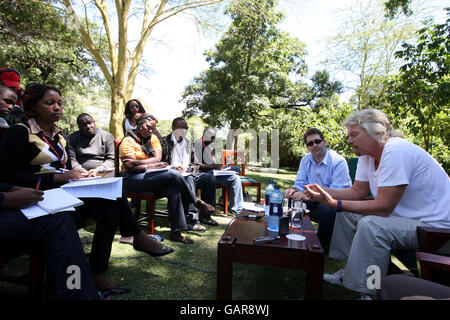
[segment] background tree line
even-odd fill
[[[448,111],[449,86],[448,59],[449,19],[443,24],[435,24],[431,21],[421,21],[420,14],[430,5],[428,0],[355,0],[350,11],[342,13],[342,26],[330,40],[327,50],[332,53],[324,63],[326,69],[318,70],[309,78],[305,59],[307,52],[305,43],[283,31],[279,27],[285,15],[277,9],[278,0],[180,1],[128,1],[114,2],[103,0],[84,1],[12,0],[0,2],[0,66],[13,66],[22,72],[24,84],[31,82],[43,82],[60,87],[66,101],[65,120],[61,125],[68,132],[76,130],[75,117],[82,111],[84,106],[102,98],[111,101],[109,130],[118,137],[117,124],[123,117],[123,102],[130,98],[136,73],[143,71],[141,61],[143,47],[154,27],[182,11],[189,11],[204,22],[208,18],[207,6],[216,11],[220,3],[226,4],[225,14],[231,23],[216,46],[204,53],[210,68],[199,73],[185,89],[182,100],[187,104],[183,115],[193,117],[193,123],[203,123],[214,127],[280,130],[280,165],[295,167],[307,151],[302,142],[302,133],[309,127],[318,127],[324,131],[329,146],[348,157],[354,156],[346,144],[346,131],[340,124],[355,109],[378,108],[388,113],[394,124],[408,139],[421,146],[438,159],[445,169],[449,171],[449,128]],[[354,95],[347,103],[339,102],[339,95],[347,88],[336,78],[343,73],[353,73],[358,80],[353,84]],[[142,23],[141,33],[132,47],[126,32],[130,19]],[[170,131],[170,120],[161,124],[163,131]],[[117,23],[116,33],[112,32],[112,23]]]

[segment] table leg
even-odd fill
[[[306,281],[305,300],[318,300],[322,299],[323,275],[323,258],[322,261],[318,261],[315,263],[311,262],[311,268],[306,270]]]
[[[218,300],[231,300],[232,296],[232,276],[233,268],[232,251],[234,239],[230,237],[224,237],[219,241],[218,246],[217,274],[216,296]]]

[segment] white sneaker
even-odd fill
[[[323,279],[325,281],[331,284],[338,285],[342,285],[343,280],[344,276],[344,269],[341,269],[339,270],[333,274],[324,274]]]

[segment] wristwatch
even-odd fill
[[[342,200],[338,200],[337,203],[336,213],[337,212],[342,212],[343,208],[342,207]]]

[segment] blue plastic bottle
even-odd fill
[[[278,231],[279,222],[279,218],[281,217],[283,213],[283,209],[282,205],[284,196],[283,197],[283,193],[279,190],[279,186],[275,184],[274,189],[275,190],[271,193],[270,200],[269,221],[268,226],[270,231]]]
[[[266,188],[265,191],[265,215],[267,219],[269,215],[270,203],[270,196],[271,194],[274,190],[274,182],[272,178],[270,178],[269,183]]]

